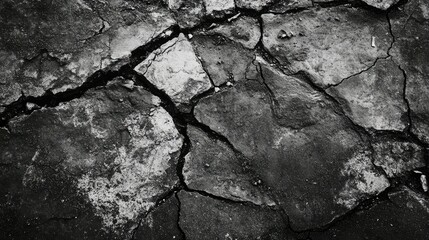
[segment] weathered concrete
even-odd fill
[[[429,57],[429,49],[426,47],[429,36],[429,30],[427,26],[429,19],[428,8],[429,10],[429,2],[421,0],[419,1],[413,1],[404,6],[403,10],[393,10],[389,15],[390,21],[392,25],[392,32],[395,37],[395,42],[392,47],[391,54],[394,60],[405,72],[407,80],[406,93],[406,98],[409,102],[411,111],[412,132],[418,135],[421,140],[429,144],[429,106],[427,103],[429,100],[429,87],[428,83],[429,75],[429,71],[427,64]]]
[[[57,1],[3,1],[0,5],[2,31],[0,37],[0,85],[0,105],[6,105],[17,100],[22,94],[26,96],[40,96],[48,90],[55,92],[59,92],[79,86],[92,74],[101,69],[111,68],[127,59],[133,50],[140,46],[145,44],[174,24],[174,20],[166,10],[156,5],[144,5],[120,0],[103,4],[97,1],[88,1],[74,0],[65,2]]]
[[[9,226],[4,236],[20,236],[15,231],[20,231],[26,224],[39,225],[53,218],[80,218],[74,224],[80,228],[81,233],[72,236],[96,237],[109,236],[128,236],[133,227],[137,225],[141,216],[155,205],[157,198],[173,187],[179,181],[175,172],[177,158],[183,141],[168,113],[159,106],[161,100],[138,87],[131,91],[114,82],[105,88],[88,92],[81,98],[54,108],[39,110],[28,116],[17,118],[10,123],[10,132],[1,131],[1,143],[3,147],[0,151],[1,161],[1,204],[2,226]],[[65,236],[75,229],[68,225],[66,231],[54,231],[59,236]]]
[[[210,81],[199,60],[196,56],[191,45],[187,39],[183,34],[180,34],[178,38],[173,39],[163,45],[158,49],[149,55],[148,58],[135,67],[136,71],[142,74],[153,84],[160,89],[167,93],[176,104],[188,104],[193,97],[210,89],[211,85]]]
[[[312,75],[314,83],[321,87],[325,87],[339,83],[343,79],[358,73],[373,65],[377,58],[387,57],[387,51],[391,44],[392,38],[389,32],[389,25],[385,17],[365,10],[346,7],[331,8],[305,11],[293,14],[276,15],[272,14],[262,14],[264,28],[263,37],[263,43],[265,47],[289,72],[294,73],[301,71],[305,71]],[[372,38],[375,38],[375,47],[371,46]]]
[[[421,195],[414,192],[407,188],[402,188],[389,194],[389,199],[378,204],[369,209],[355,213],[333,227],[324,232],[314,233],[310,234],[311,239],[317,240],[328,239],[348,239],[352,240],[365,239],[378,239],[382,240],[399,239],[405,239],[409,240],[416,239],[425,239],[429,238],[429,225],[427,224],[429,220],[429,204],[428,199]]]
[[[196,193],[189,193],[181,191],[179,194],[181,205],[180,225],[184,231],[187,239],[194,240],[203,239],[209,236],[214,239],[294,239],[288,231],[285,219],[277,212],[269,209],[258,208],[241,204],[236,204],[225,202],[200,195]]]
[[[229,139],[234,147],[250,160],[249,167],[260,176],[260,183],[271,191],[280,205],[288,214],[293,228],[301,230],[322,226],[356,206],[360,200],[383,191],[389,184],[386,178],[373,168],[368,148],[360,137],[342,117],[337,114],[333,105],[325,96],[298,79],[286,76],[262,62],[255,62],[260,68],[260,77],[235,85],[232,89],[220,92],[210,97],[202,99],[195,109],[197,119],[211,128]]]
[[[404,91],[405,77],[400,69],[391,59],[387,60],[380,60],[369,70],[345,80],[339,85],[328,89],[327,92],[333,96],[341,102],[343,108],[347,114],[355,123],[367,128],[371,128],[379,130],[392,130],[403,131],[408,125],[408,108],[403,98]]]

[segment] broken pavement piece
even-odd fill
[[[207,32],[207,34],[211,34],[216,33],[224,36],[225,37],[237,42],[241,44],[245,47],[249,49],[254,49],[259,41],[261,34],[259,24],[257,19],[250,17],[246,16],[242,16],[235,20],[230,23],[224,25],[220,25],[214,28]]]
[[[279,239],[290,240],[294,239],[291,233],[287,228],[287,221],[282,217],[280,213],[266,208],[244,205],[245,204],[227,202],[200,195],[196,193],[181,191],[178,195],[181,206],[180,219],[179,223],[185,234],[187,239],[191,240],[210,239]]]
[[[429,70],[427,66],[429,59],[429,49],[426,42],[429,37],[429,29],[426,24],[429,20],[429,2],[424,0],[410,1],[406,4],[402,6],[403,10],[393,9],[389,13],[389,17],[392,28],[392,33],[395,37],[395,41],[390,52],[394,60],[404,71],[406,78],[405,98],[409,102],[411,122],[411,131],[427,144],[429,143],[429,105],[427,104],[429,101]]]
[[[204,68],[210,76],[215,86],[219,86],[228,81],[238,82],[236,81],[246,80],[246,73],[249,66],[252,62],[254,57],[254,53],[240,45],[240,44],[224,38],[220,36],[195,35],[192,40],[195,50],[201,59]]]
[[[429,202],[427,198],[405,187],[403,187],[388,194],[389,199],[380,201],[370,208],[357,211],[348,216],[330,227],[324,231],[317,231],[310,233],[309,237],[313,240],[344,239],[351,240],[371,239],[386,240],[398,239],[415,240],[422,240],[429,239]]]
[[[377,166],[382,167],[384,171],[388,177],[398,177],[404,175],[408,171],[423,167],[425,166],[424,149],[418,145],[414,143],[405,140],[395,139],[390,139],[380,138],[375,140],[372,144],[374,151],[374,164]]]
[[[3,30],[0,37],[0,69],[11,69],[2,72],[0,94],[0,105],[7,105],[17,100],[22,92],[28,96],[40,96],[49,90],[55,93],[80,86],[93,74],[98,70],[117,67],[127,61],[133,50],[145,44],[168,28],[175,24],[174,20],[166,10],[156,4],[139,7],[137,3],[126,2],[122,0],[110,2],[103,4],[93,1],[89,3],[78,0],[64,2],[24,1],[14,1],[0,2],[0,9],[2,16],[0,23]],[[132,13],[133,19],[125,18],[125,12]]]
[[[263,14],[263,45],[280,63],[288,73],[296,73],[300,71],[309,72],[315,84],[321,87],[326,87],[337,84],[346,78],[365,70],[375,62],[377,58],[387,57],[387,51],[393,41],[389,31],[389,25],[385,17],[367,10],[347,7],[333,7],[314,10],[307,10],[296,13],[278,15],[272,14]],[[296,37],[281,39],[277,38],[281,30],[288,32],[293,32]],[[377,48],[371,48],[371,36],[376,36]],[[334,19],[343,19],[340,22]]]
[[[273,197],[289,216],[292,228],[296,230],[304,230],[326,225],[335,218],[347,212],[362,200],[381,192],[390,185],[386,178],[373,167],[371,160],[371,154],[366,150],[370,148],[353,129],[346,119],[336,114],[335,105],[323,95],[301,80],[285,75],[263,62],[255,62],[259,69],[260,78],[236,83],[234,87],[200,100],[194,110],[196,119],[228,139],[235,148],[249,159],[249,168],[258,175],[264,186],[270,188]]]
[[[400,1],[401,0],[361,0],[364,2],[369,5],[382,10],[386,10],[390,8],[392,6]]]
[[[348,116],[357,124],[366,128],[372,128],[378,130],[390,130],[403,131],[408,125],[408,108],[403,98],[403,92],[405,81],[402,71],[398,67],[391,59],[380,59],[373,67],[368,70],[350,78],[344,80],[341,84],[328,88],[327,92],[339,101]]]
[[[31,115],[15,118],[10,123],[10,133],[1,131],[0,140],[3,146],[0,150],[0,165],[7,163],[15,167],[1,170],[0,181],[2,187],[0,191],[1,216],[8,212],[6,222],[15,222],[9,230],[18,232],[30,221],[37,225],[57,216],[81,216],[86,224],[78,228],[88,236],[92,236],[101,229],[112,238],[116,235],[126,237],[138,223],[141,216],[154,206],[159,197],[174,187],[178,180],[176,173],[176,165],[184,139],[177,130],[171,117],[160,105],[160,99],[137,86],[131,91],[121,86],[121,82],[112,82],[105,87],[88,91],[82,97],[52,108],[47,108],[32,112]],[[11,198],[15,204],[8,204]]]
[[[135,67],[135,71],[143,75],[154,85],[159,89],[165,92],[177,105],[182,104],[189,104],[192,97],[202,93],[210,89],[212,85],[206,72],[205,72],[190,43],[182,32],[179,37],[175,38],[164,44],[158,49],[151,53],[145,60]]]
[[[262,188],[253,186],[256,176],[252,176],[252,174],[247,168],[246,159],[238,157],[230,147],[219,140],[209,138],[204,132],[197,128],[190,126],[188,128],[188,135],[191,141],[191,147],[189,153],[186,155],[183,170],[184,179],[186,184],[190,189],[199,190],[218,196],[238,201],[248,201],[258,205],[276,205],[269,198]]]

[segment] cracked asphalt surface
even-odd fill
[[[4,0],[0,5],[0,239],[278,239],[401,239],[429,240],[429,191],[427,182],[429,157],[429,49],[429,3],[425,0],[135,0],[88,0],[54,1]]]

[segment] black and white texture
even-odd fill
[[[274,239],[401,239],[429,240],[428,153],[429,147],[429,2],[425,0],[140,0],[5,0],[0,2],[0,239],[134,239],[138,240],[179,239]]]

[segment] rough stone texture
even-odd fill
[[[58,92],[79,86],[94,72],[114,65],[130,56],[132,50],[146,43],[172,25],[174,21],[166,10],[156,5],[142,5],[137,3],[119,0],[103,4],[97,1],[88,1],[76,0],[63,2],[59,1],[14,1],[9,0],[0,2],[0,24],[1,28],[0,43],[0,105],[6,105],[17,100],[22,94],[28,96],[40,96],[48,90]]]
[[[424,152],[423,148],[416,144],[405,140],[397,139],[387,139],[382,137],[373,141],[374,155],[374,164],[383,168],[388,177],[397,177],[402,175],[411,170],[424,167],[425,165],[425,159]]]
[[[57,239],[390,239],[428,240],[429,75],[427,45],[429,37],[429,4],[427,0],[400,1],[390,0],[366,1],[344,0],[90,0],[52,1],[3,0],[0,7],[0,239],[34,240]]]
[[[213,239],[269,239],[278,240],[282,239],[286,240],[290,239],[294,239],[288,231],[286,227],[287,221],[277,212],[272,210],[239,204],[234,204],[217,200],[194,193],[182,192],[178,193],[181,205],[180,225],[185,233],[187,239],[193,240],[206,239],[208,235]]]
[[[274,13],[285,13],[286,11],[298,9],[303,8],[307,8],[312,6],[313,4],[314,3],[310,0],[281,0],[277,1],[269,7],[269,12]]]
[[[203,68],[200,62],[196,56],[190,43],[183,34],[180,34],[178,38],[174,38],[149,55],[148,58],[135,67],[136,71],[142,74],[153,84],[160,89],[167,93],[176,104],[188,104],[191,98],[206,91],[211,88],[210,80]]]
[[[294,14],[286,14],[282,15],[266,14],[262,15],[264,28],[263,37],[263,43],[266,49],[290,72],[305,71],[312,75],[314,83],[321,87],[325,87],[339,83],[343,79],[363,71],[373,64],[377,58],[386,57],[388,48],[391,44],[392,38],[389,32],[389,26],[385,17],[362,9],[339,7],[305,11]],[[371,46],[372,37],[375,37],[375,47]]]
[[[137,86],[132,92],[115,82],[104,88],[88,92],[81,98],[54,108],[39,110],[28,116],[18,118],[10,122],[10,132],[2,130],[0,137],[2,147],[0,151],[1,168],[0,181],[2,187],[0,191],[1,214],[1,226],[7,226],[2,232],[6,238],[25,238],[20,231],[25,225],[37,226],[47,223],[55,225],[55,221],[73,220],[62,229],[54,229],[54,236],[66,236],[79,227],[79,232],[75,237],[104,239],[103,236],[128,236],[139,221],[139,217],[155,205],[157,198],[175,185],[178,180],[175,171],[177,158],[182,146],[182,138],[176,129],[172,119],[164,109],[159,106],[160,100]]]
[[[207,15],[209,15],[215,17],[222,17],[226,14],[230,14],[234,11],[235,7],[235,5],[234,0],[205,0],[205,6]]]
[[[262,10],[263,8],[268,6],[274,2],[276,1],[272,0],[236,0],[235,2],[237,7],[239,8],[250,9],[258,11]]]
[[[276,205],[269,197],[262,193],[264,190],[258,187],[258,177],[252,175],[248,167],[248,161],[237,155],[224,143],[219,140],[211,139],[203,132],[194,127],[188,127],[188,135],[191,140],[191,149],[185,158],[185,163],[183,171],[185,182],[189,188],[208,192],[214,195],[240,201],[249,201],[259,205]]]
[[[402,131],[408,126],[408,109],[406,103],[403,98],[405,80],[402,72],[392,60],[380,60],[370,69],[362,73],[347,79],[337,86],[329,88],[327,92],[339,100],[347,114],[354,122],[366,128],[371,128],[379,130],[393,130]]]
[[[333,104],[321,94],[300,80],[284,75],[263,63],[257,62],[261,68],[260,75],[251,80],[237,84],[230,90],[220,92],[210,97],[202,99],[195,109],[195,114],[198,120],[229,139],[234,147],[250,160],[249,167],[259,175],[262,185],[270,189],[279,204],[288,214],[293,228],[301,230],[312,228],[326,224],[357,205],[361,199],[379,193],[389,186],[387,179],[373,168],[367,147],[358,135],[343,118],[336,113]]]
[[[393,10],[389,15],[390,21],[392,25],[392,32],[395,37],[395,42],[391,51],[393,58],[405,72],[407,78],[406,95],[410,105],[411,110],[412,132],[419,136],[419,138],[429,144],[429,106],[427,103],[429,100],[429,70],[427,62],[429,61],[429,50],[427,47],[427,39],[429,39],[429,28],[427,27],[429,22],[429,4],[427,1],[419,0],[417,1],[412,1],[408,4],[404,5],[403,10]]]
[[[386,10],[390,8],[393,5],[399,2],[401,0],[361,0],[371,6],[375,7],[382,10]]]
[[[171,9],[178,23],[181,28],[190,28],[194,27],[200,23],[202,18],[205,16],[204,1],[202,0],[168,0],[169,9]]]
[[[355,213],[333,227],[324,232],[318,232],[310,234],[310,238],[314,240],[331,239],[347,239],[351,240],[372,239],[386,240],[395,239],[411,240],[418,239],[429,239],[429,233],[429,202],[427,197],[422,196],[407,188],[403,188],[389,194],[389,199],[378,204],[367,210]]]
[[[193,37],[192,42],[195,47],[196,51],[201,59],[202,64],[216,86],[221,85],[229,81],[231,82],[235,82],[246,79],[246,73],[254,58],[254,53],[244,48],[239,44],[223,38],[224,37],[214,36],[197,35]]]
[[[183,240],[186,238],[180,230],[178,225],[179,217],[179,203],[176,197],[172,196],[145,217],[141,223],[135,234],[133,239],[140,240],[149,240],[170,239]]]
[[[253,50],[259,41],[261,34],[259,24],[257,19],[251,17],[243,16],[234,21],[229,24],[225,25],[221,25],[207,32],[208,34],[212,33],[216,33],[224,36],[243,45],[245,47]]]

